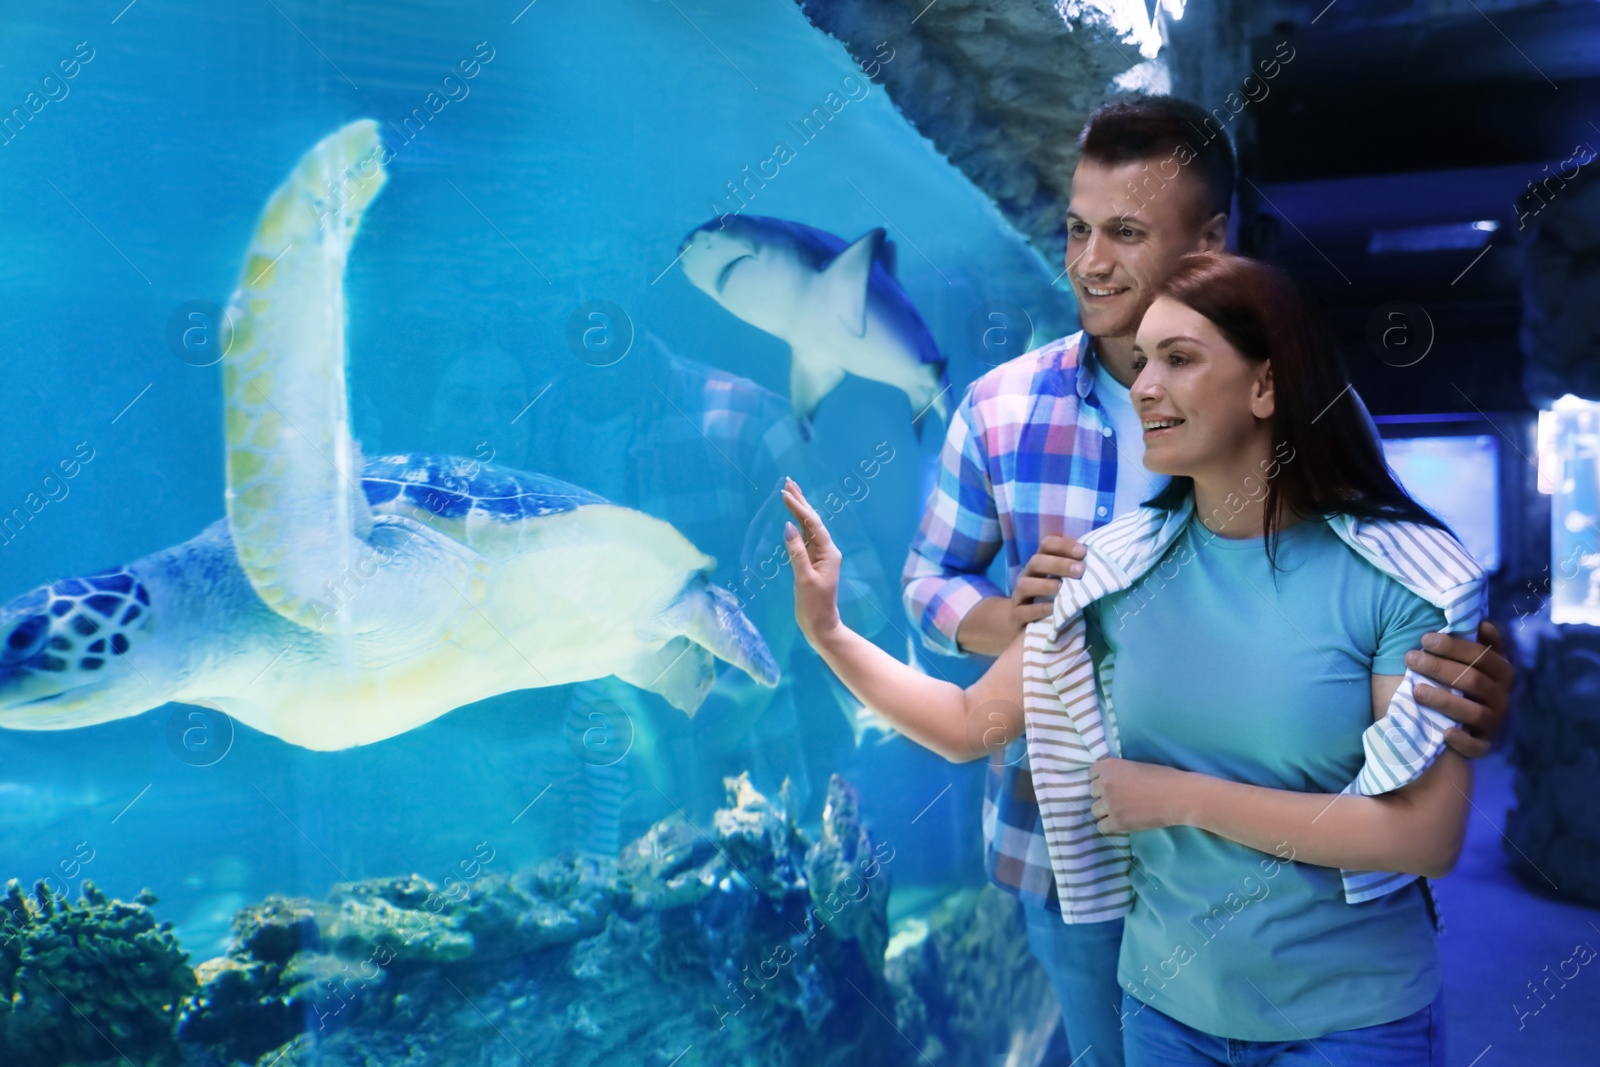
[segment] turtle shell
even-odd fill
[[[403,502],[445,520],[489,519],[509,523],[570,511],[582,506],[609,503],[604,497],[558,479],[491,465],[461,457],[419,453],[368,458],[364,463],[362,489],[373,510],[387,510]]]

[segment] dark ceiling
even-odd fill
[[[1270,83],[1253,88],[1249,127],[1241,125],[1240,247],[1279,261],[1315,292],[1341,332],[1356,383],[1375,411],[1394,413],[1527,410],[1521,382],[1518,197],[1535,181],[1552,178],[1600,148],[1600,4],[1412,3],[1318,1],[1274,4],[1248,27],[1253,66],[1269,56],[1293,54]],[[1427,374],[1369,343],[1375,327],[1402,321],[1420,337],[1433,330]],[[1546,196],[1562,188],[1555,178]]]

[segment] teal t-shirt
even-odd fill
[[[1370,675],[1405,673],[1404,654],[1444,623],[1444,614],[1354,553],[1322,520],[1302,520],[1281,531],[1276,577],[1268,565],[1263,538],[1229,539],[1212,534],[1195,517],[1156,567],[1130,588],[1089,605],[1086,615],[1090,651],[1097,663],[1110,668],[1109,689],[1123,757],[1277,789],[1335,794],[1355,777],[1363,761],[1361,733],[1373,722]],[[1394,1021],[1429,1005],[1440,988],[1433,926],[1418,883],[1367,903],[1346,904],[1339,870],[1291,860],[1286,846],[1275,857],[1189,826],[1132,833],[1134,905],[1125,921],[1118,980],[1135,998],[1192,1027],[1223,1037],[1260,1041],[1289,1040]]]

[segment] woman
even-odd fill
[[[920,674],[841,625],[834,604],[839,554],[797,485],[786,486],[785,502],[806,531],[786,529],[801,631],[854,693],[920,743],[956,761],[986,755],[1024,731],[1066,922],[1126,916],[1119,969],[1127,1064],[1428,1064],[1441,1055],[1432,902],[1422,878],[1446,874],[1459,856],[1471,783],[1468,762],[1442,745],[1448,722],[1414,703],[1403,657],[1429,629],[1475,629],[1483,576],[1445,527],[1403,493],[1356,413],[1332,342],[1288,280],[1267,265],[1219,252],[1185,256],[1140,323],[1133,398],[1145,425],[1145,466],[1174,480],[1148,504],[1087,536],[1084,579],[1062,583],[1053,614],[1032,624],[967,690]]]

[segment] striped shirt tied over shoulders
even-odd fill
[[[1024,694],[1025,735],[1034,788],[1065,923],[1106,921],[1128,914],[1133,902],[1128,834],[1101,834],[1091,813],[1090,767],[1096,760],[1120,755],[1114,710],[1101,707],[1083,610],[1099,598],[1128,589],[1156,565],[1189,522],[1195,508],[1192,493],[1178,509],[1142,507],[1084,536],[1085,571],[1081,580],[1063,580],[1051,614],[1030,624],[1024,633]],[[1342,514],[1329,517],[1328,526],[1355,553],[1445,614],[1445,631],[1474,639],[1484,610],[1485,577],[1479,564],[1444,530],[1408,522],[1361,519]],[[1414,701],[1414,686],[1423,678],[1408,668],[1384,715],[1362,733],[1363,765],[1342,793],[1376,795],[1398,789],[1419,777],[1445,747],[1444,735],[1456,722]],[[1416,874],[1341,870],[1344,899],[1352,904],[1381,897],[1414,881]]]

